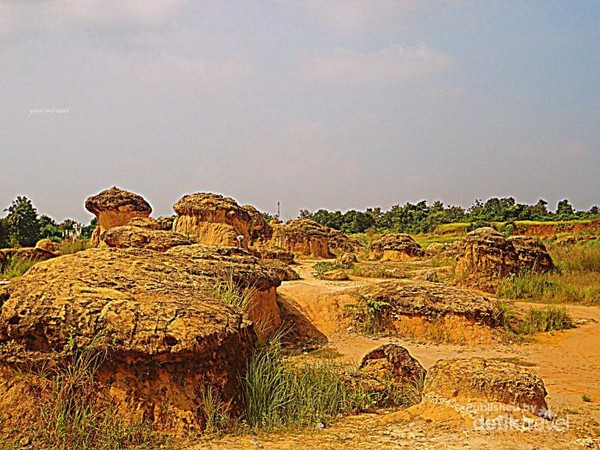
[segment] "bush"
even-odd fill
[[[555,306],[550,305],[543,308],[530,308],[524,321],[521,325],[521,331],[526,334],[531,334],[539,332],[545,332],[561,330],[574,328],[574,323],[572,318],[565,307]]]

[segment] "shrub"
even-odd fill
[[[393,308],[390,303],[372,299],[368,297],[361,295],[357,304],[349,304],[345,305],[345,309],[349,311],[353,316],[353,320],[361,330],[363,332],[368,335],[376,335],[384,332],[388,329],[391,319]]]

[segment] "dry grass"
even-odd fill
[[[575,303],[589,305],[600,305],[600,242],[592,241],[586,244],[579,244],[564,246],[550,246],[550,252],[556,266],[556,270],[547,274],[540,274],[530,273],[511,277],[503,281],[498,288],[497,293],[499,297],[515,299],[524,299],[547,303]]]

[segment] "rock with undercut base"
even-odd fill
[[[83,349],[92,344],[108,350],[97,373],[97,380],[106,386],[107,401],[115,405],[124,418],[153,419],[157,428],[185,431],[201,430],[203,426],[202,394],[210,387],[220,401],[231,405],[233,413],[240,412],[242,405],[242,379],[259,333],[268,333],[281,323],[275,299],[279,278],[242,249],[209,247],[196,244],[174,247],[163,253],[146,249],[95,248],[39,263],[22,276],[0,289],[0,346],[0,365],[16,368],[49,367],[69,358],[72,349]],[[253,292],[245,311],[228,303],[217,286]]]
[[[421,246],[410,236],[406,234],[393,233],[385,235],[371,244],[369,258],[384,261],[409,261],[422,258],[425,254]]]
[[[88,198],[85,203],[85,208],[96,216],[98,224],[92,235],[91,244],[96,248],[100,243],[102,233],[114,227],[126,225],[130,221],[135,218],[148,218],[152,210],[150,204],[140,195],[114,187]]]
[[[183,245],[190,245],[194,242],[181,234],[170,231],[165,231],[146,227],[142,228],[137,226],[121,226],[112,228],[101,235],[101,241],[109,247],[120,248],[145,248],[157,251],[164,252],[171,248]]]
[[[201,244],[223,246],[236,246],[247,250],[251,239],[248,231],[252,229],[253,219],[249,212],[237,203],[234,199],[211,193],[196,193],[183,196],[173,207],[177,215],[174,220],[173,230],[190,238]]]

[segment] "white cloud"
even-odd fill
[[[398,21],[410,17],[413,13],[422,8],[429,2],[425,0],[304,0],[303,4],[310,13],[328,25],[341,31],[353,32],[377,29],[383,25],[390,24],[397,25]]]
[[[414,47],[398,45],[394,45],[375,52],[360,52],[352,50],[338,49],[332,51],[318,52],[303,55],[300,62],[303,75],[309,80],[319,82],[350,84],[393,81],[400,81],[412,78],[442,72],[452,67],[453,61],[449,55],[435,50],[425,45]]]
[[[200,85],[214,87],[229,87],[238,85],[248,78],[253,69],[251,61],[242,55],[226,55],[215,58],[189,58],[177,55],[163,53],[151,62],[145,62],[137,65],[135,71],[138,77],[146,84],[151,85],[166,83],[174,83],[181,86]]]
[[[0,0],[0,39],[5,38],[22,29],[28,33],[34,30],[48,31],[55,32],[70,27],[106,27],[131,24],[145,26],[152,26],[161,24],[172,18],[183,10],[190,0],[61,0],[33,2]]]

